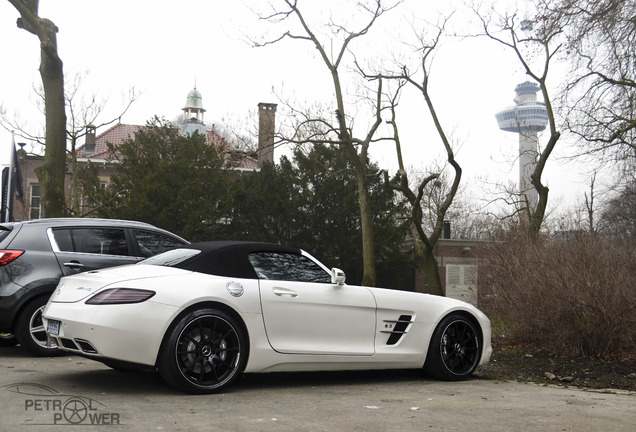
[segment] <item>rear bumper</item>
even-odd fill
[[[165,332],[178,308],[148,301],[139,304],[117,305],[86,305],[82,303],[48,303],[43,313],[44,325],[47,326],[49,320],[56,320],[61,322],[58,335],[49,335],[61,349],[95,358],[106,358],[143,365],[154,366]]]

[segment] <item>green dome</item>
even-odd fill
[[[204,107],[203,109],[202,97],[201,93],[195,88],[188,93],[186,103],[183,109],[195,109],[205,111]]]

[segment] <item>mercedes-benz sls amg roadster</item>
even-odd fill
[[[294,247],[252,242],[205,242],[181,247],[134,264],[89,272],[62,278],[42,314],[50,341],[65,351],[85,356],[116,368],[155,367],[167,383],[186,392],[209,393],[225,389],[239,374],[255,372],[396,369],[418,368],[431,377],[444,380],[462,380],[468,378],[478,365],[489,361],[492,352],[490,320],[472,305],[445,297],[386,289],[346,285],[344,272],[336,268],[330,270],[306,252]]]

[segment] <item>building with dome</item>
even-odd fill
[[[259,170],[264,163],[274,163],[274,140],[276,104],[266,103],[259,103],[259,120],[258,147],[253,152],[235,148],[218,132],[213,124],[208,127],[204,122],[205,109],[201,92],[194,87],[187,95],[181,120],[178,126],[182,135],[203,134],[208,144],[215,147],[224,156],[228,167],[239,175]],[[118,123],[101,131],[91,125],[86,126],[85,142],[76,151],[78,165],[92,163],[98,165],[98,177],[102,187],[108,187],[111,178],[117,171],[116,163],[112,159],[107,143],[111,144],[116,148],[128,139],[134,139],[136,133],[146,126]],[[19,150],[18,157],[21,173],[21,182],[23,194],[20,200],[14,199],[12,220],[28,220],[40,218],[40,185],[35,170],[43,165],[43,155],[27,155],[24,150]],[[72,191],[71,180],[72,166],[69,162],[67,166],[66,189],[67,202],[71,203]]]
[[[195,87],[188,93],[185,106],[182,108],[183,112],[183,119],[180,125],[182,135],[191,135],[197,132],[201,134],[206,134],[206,129],[203,118],[206,110],[203,108],[202,95]]]

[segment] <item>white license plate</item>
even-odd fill
[[[47,323],[47,333],[55,336],[59,335],[59,330],[61,322],[56,320],[48,320]]]

